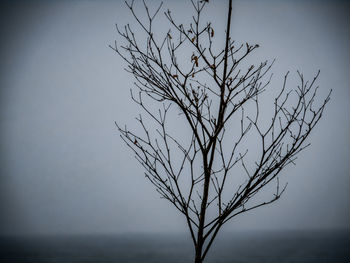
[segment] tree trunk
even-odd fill
[[[202,259],[201,258],[202,254],[202,250],[203,244],[201,243],[200,245],[199,242],[195,248],[195,263],[202,263]]]

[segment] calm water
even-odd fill
[[[54,263],[58,262],[71,263],[95,262],[138,263],[158,263],[193,262],[193,249],[189,239],[180,235],[85,235],[73,236],[47,236],[25,237],[0,237],[0,262],[7,263],[33,262],[38,263],[47,262]],[[297,263],[348,263],[350,256],[350,232],[339,232],[264,232],[227,234],[218,238],[207,258],[207,263]]]

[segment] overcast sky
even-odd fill
[[[0,59],[0,108],[0,233],[14,234],[31,233],[111,233],[134,232],[187,232],[184,219],[171,204],[161,199],[143,175],[143,171],[119,137],[114,122],[130,124],[140,110],[129,99],[129,90],[133,85],[133,78],[123,70],[125,64],[108,46],[118,39],[115,28],[115,22],[121,25],[133,21],[122,1],[2,1],[0,8]],[[277,58],[273,71],[275,75],[274,81],[279,82],[288,69],[294,74],[298,68],[310,79],[320,68],[321,74],[319,81],[321,97],[333,88],[332,99],[325,112],[324,117],[311,136],[312,146],[300,155],[296,166],[290,167],[282,176],[289,184],[286,193],[277,203],[238,217],[227,225],[226,229],[321,229],[350,227],[350,146],[349,142],[350,126],[349,50],[350,42],[349,16],[350,4],[344,1],[234,1],[232,35],[237,41],[259,43],[261,48],[257,54],[256,60]],[[219,28],[224,24],[226,15],[226,1],[211,1],[211,21]],[[166,7],[170,7],[178,20],[187,19],[190,15],[191,5],[186,1],[164,1]],[[156,1],[149,1],[152,7]]]

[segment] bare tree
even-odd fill
[[[142,134],[137,134],[126,127],[117,126],[125,143],[132,149],[137,159],[146,171],[146,176],[161,196],[169,201],[185,216],[195,249],[195,263],[203,262],[218,232],[225,223],[235,216],[261,206],[269,204],[279,199],[287,185],[280,186],[278,176],[283,168],[295,161],[297,154],[308,146],[306,140],[320,119],[331,93],[318,105],[314,106],[318,87],[315,83],[319,73],[310,81],[305,81],[302,74],[298,72],[299,83],[296,89],[287,89],[287,73],[270,106],[268,123],[262,119],[263,109],[260,98],[270,86],[272,62],[265,61],[257,65],[247,64],[247,58],[260,45],[238,44],[230,37],[232,0],[228,1],[227,23],[225,33],[224,46],[220,49],[214,48],[216,36],[213,26],[210,22],[202,22],[203,11],[210,1],[195,1],[191,0],[194,12],[193,21],[187,26],[176,23],[169,9],[164,15],[172,27],[160,39],[154,31],[154,21],[161,9],[162,4],[152,12],[144,1],[145,17],[136,14],[133,1],[126,4],[145,36],[139,40],[130,25],[116,29],[126,44],[112,47],[127,63],[127,69],[136,79],[137,93],[131,91],[131,99],[142,108],[146,115],[137,117],[138,122],[142,128]],[[174,120],[170,113],[173,108],[180,114],[179,120],[191,130],[191,134],[186,138],[175,138],[176,130],[169,131],[169,119]],[[276,188],[270,199],[263,201],[255,196],[272,181],[276,181]],[[244,149],[248,138],[255,141],[255,161],[248,165],[248,149]],[[176,151],[182,154],[180,158]]]

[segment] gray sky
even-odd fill
[[[81,1],[14,1],[2,2],[0,8],[1,57],[0,74],[0,123],[1,127],[0,148],[0,233],[14,234],[29,233],[103,233],[138,232],[164,232],[187,231],[184,219],[170,204],[160,198],[143,175],[143,171],[121,140],[113,122],[131,124],[139,109],[130,102],[129,91],[134,79],[123,70],[125,64],[108,46],[118,38],[114,26],[116,22],[122,25],[132,21],[122,1]],[[282,199],[272,205],[241,216],[228,223],[226,229],[267,229],[350,228],[350,220],[350,151],[349,143],[350,125],[349,51],[350,41],[349,16],[350,4],[345,1],[234,1],[232,33],[234,40],[261,44],[261,49],[256,55],[257,60],[278,58],[273,69],[275,83],[279,83],[287,69],[294,73],[298,68],[310,78],[320,68],[320,97],[325,95],[329,89],[333,89],[332,99],[326,110],[323,119],[311,136],[312,146],[300,155],[296,166],[288,168],[283,175],[284,180],[290,183]],[[190,4],[185,1],[165,1],[165,6],[172,8],[174,16],[179,20],[189,16]],[[213,24],[219,27],[225,22],[226,10],[225,1],[218,1],[211,11]]]

